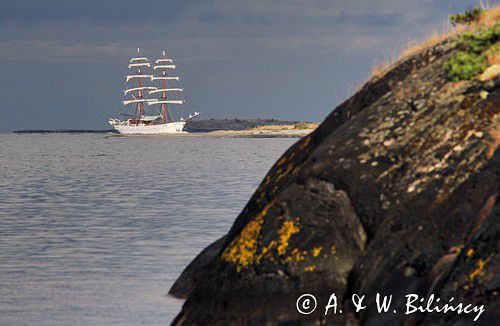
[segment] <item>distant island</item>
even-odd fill
[[[227,130],[232,130],[237,131],[257,129],[267,129],[271,128],[278,129],[294,129],[298,130],[315,129],[318,124],[314,122],[298,121],[291,121],[272,119],[209,119],[207,120],[193,120],[186,123],[184,130],[190,132],[207,132]]]
[[[272,119],[218,119],[196,120],[191,120],[187,122],[184,130],[191,133],[206,133],[217,132],[213,135],[220,136],[256,136],[260,135],[269,136],[295,136],[299,137],[304,135],[315,129],[318,124],[314,122],[298,121],[291,121]],[[38,133],[42,134],[49,133],[116,133],[115,129],[104,129],[100,130],[88,129],[26,129],[24,130],[17,130],[13,133],[20,134],[31,134]]]

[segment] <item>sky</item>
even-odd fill
[[[119,117],[128,61],[140,46],[143,55],[154,58],[164,50],[175,60],[189,110],[201,111],[201,118],[271,118],[291,120],[321,121],[339,104],[351,95],[369,78],[372,66],[393,59],[408,45],[449,28],[447,21],[448,15],[478,5],[479,1],[451,0],[329,0],[216,0],[210,1],[192,0],[0,0],[0,133],[23,129],[56,129],[60,128],[107,129],[108,117]]]

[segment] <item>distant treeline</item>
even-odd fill
[[[304,122],[302,121],[289,121],[273,119],[209,119],[207,120],[191,120],[186,123],[184,130],[190,132],[207,132],[221,130],[246,130],[266,126],[274,126],[295,125]]]
[[[191,120],[187,122],[184,130],[188,132],[207,132],[221,130],[246,130],[265,126],[278,125],[276,126],[291,125],[295,125],[304,122],[302,121],[289,121],[273,119],[209,119],[207,120]],[[112,129],[95,130],[75,129],[64,129],[42,130],[29,129],[27,130],[17,130],[13,133],[23,134],[32,133],[113,133],[116,131]]]

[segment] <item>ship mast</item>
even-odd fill
[[[136,120],[136,124],[138,124],[144,112],[144,103],[148,103],[149,99],[144,98],[143,94],[144,90],[155,90],[155,87],[151,87],[143,86],[143,79],[149,79],[153,76],[143,74],[143,70],[146,68],[150,68],[151,64],[149,63],[147,58],[142,56],[139,48],[138,47],[136,57],[130,59],[129,63],[128,68],[132,70],[135,69],[135,73],[126,76],[126,81],[128,82],[135,79],[137,80],[136,87],[127,89],[124,91],[124,95],[130,94],[132,99],[123,101],[123,105],[136,104],[136,110],[134,114],[134,120]],[[136,116],[138,112],[138,117]]]
[[[143,98],[142,89],[142,80],[139,78],[137,79],[139,91],[139,99],[141,99]],[[139,113],[139,117],[142,117],[143,113],[142,111],[143,105],[142,101],[138,103]],[[138,48],[137,51],[138,52],[137,55],[140,56],[140,48]],[[140,73],[141,75],[141,70],[139,67],[137,71],[139,75]]]
[[[167,75],[167,70],[177,68],[173,64],[173,60],[166,57],[165,51],[163,51],[161,57],[156,60],[156,65],[152,68],[155,70],[160,70],[161,72],[160,76],[152,76],[151,79],[153,81],[158,80],[162,81],[162,88],[153,90],[148,94],[161,93],[161,98],[154,100],[149,101],[148,105],[160,104],[161,109],[161,113],[163,117],[163,123],[171,122],[174,120],[167,106],[169,104],[183,104],[185,101],[167,98],[167,92],[181,92],[184,90],[180,88],[167,88],[167,80],[174,80],[179,81],[179,77],[173,77]]]

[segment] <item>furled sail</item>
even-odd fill
[[[175,69],[176,67],[176,65],[156,65],[155,67],[154,65],[154,70],[159,69]]]
[[[123,105],[126,105],[138,103],[148,103],[148,105],[150,101],[154,100],[156,99],[147,99],[142,98],[138,99],[128,100],[122,101]]]
[[[134,57],[136,58],[131,58],[130,60],[130,64],[131,63],[138,61],[147,61],[149,60],[145,57]]]
[[[144,90],[148,90],[153,91],[157,89],[156,87],[150,87],[144,86],[146,87],[140,87],[132,88],[124,90],[124,95],[126,95],[128,93],[136,91]]]
[[[141,63],[132,63],[128,65],[129,68],[138,67],[149,67],[152,65],[148,62],[145,62]]]
[[[148,100],[148,105],[163,104],[182,104],[186,102],[182,100],[169,100],[157,99],[159,100],[154,99],[149,101]]]
[[[163,62],[173,63],[173,60],[171,59],[163,58],[165,59],[160,59],[156,60],[156,63],[165,63]]]
[[[180,88],[165,88],[163,89],[156,89],[149,91],[149,94],[159,93],[163,92],[178,91],[182,92],[184,90]]]
[[[174,80],[178,81],[181,79],[178,77],[172,77],[168,76],[170,77],[160,76],[151,76],[151,81],[158,80]]]
[[[130,79],[139,78],[148,78],[150,79],[154,76],[150,75],[130,75],[126,76],[126,78],[127,83]]]

